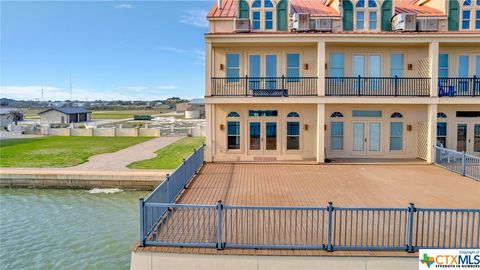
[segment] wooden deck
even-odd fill
[[[480,208],[480,183],[431,165],[339,165],[335,166],[313,165],[255,164],[222,163],[205,165],[177,202],[181,204],[202,204],[213,205],[220,199],[225,205],[254,206],[293,206],[326,207],[328,201],[334,202],[334,207],[392,207],[407,208],[409,202],[414,202],[416,207],[429,208]],[[270,243],[288,244],[297,242],[303,244],[318,245],[325,242],[326,231],[323,227],[326,211],[274,211],[251,213],[244,211],[229,210],[225,212],[223,228],[225,232],[224,239],[227,243],[255,244]],[[216,243],[216,209],[201,210],[181,208],[172,211],[151,237],[160,241],[175,242],[175,240],[182,242]],[[372,235],[369,239],[363,238],[362,234],[342,232],[345,242],[354,240],[356,245],[357,241],[363,245],[373,244],[378,241],[401,246],[406,242],[406,212],[378,212],[377,215],[383,215],[382,221],[365,218],[357,213],[348,216],[346,212],[344,218],[350,224],[357,224],[366,235]],[[146,247],[138,249],[145,251],[193,253],[197,254],[317,256],[417,256],[400,251],[337,251],[330,253],[323,250],[304,250],[246,249],[228,248],[223,250],[208,248]],[[444,221],[440,215],[432,217],[438,222],[436,233],[426,233],[433,237],[438,236],[437,241],[441,241],[445,233],[451,228],[446,219]],[[480,215],[472,215],[471,225],[475,226],[480,220]],[[341,227],[339,222],[334,238],[342,239]],[[470,230],[472,234],[479,237],[480,232],[478,228]],[[370,223],[370,229],[378,228],[375,235],[367,229]],[[460,245],[463,237],[455,238],[455,242]],[[233,220],[240,220],[240,226],[233,224]],[[304,225],[297,227],[297,222]],[[185,220],[191,221],[185,225]],[[466,233],[461,231],[459,236]]]
[[[408,203],[413,202],[416,207],[455,208],[480,208],[480,182],[467,178],[432,165],[302,165],[264,164],[208,163],[202,169],[181,197],[177,203],[190,204],[214,204],[219,200],[228,205],[287,206],[312,206],[325,207],[329,201],[333,202],[335,207],[408,207]]]

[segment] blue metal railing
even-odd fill
[[[480,248],[480,209],[442,209],[416,208],[412,203],[406,208],[336,208],[331,202],[325,207],[287,207],[265,206],[235,206],[225,205],[220,201],[215,205],[189,205],[154,203],[145,203],[146,208],[168,209],[151,233],[145,236],[147,245],[186,247],[237,248],[272,249],[317,249],[329,251],[340,250],[402,250],[412,253],[420,248]]]
[[[141,198],[139,201],[140,211],[140,236],[143,244],[146,238],[152,231],[165,214],[168,209],[167,207],[148,207],[149,204],[164,203],[169,204],[174,202],[191,180],[197,173],[203,164],[204,158],[204,147],[203,145],[197,149],[176,168],[173,173],[167,175],[163,182],[150,194],[145,199]]]
[[[449,170],[474,179],[476,180],[480,180],[480,157],[469,155],[464,152],[458,152],[454,150],[444,148],[435,146],[435,164],[439,166]]]

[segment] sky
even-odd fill
[[[70,75],[71,73],[72,100],[156,100],[176,96],[185,98],[204,97],[204,80],[205,56],[203,35],[207,32],[206,14],[215,1],[78,1],[8,1],[0,0],[1,29],[0,68],[0,97],[27,100],[42,100],[41,92],[43,88],[43,101],[70,99]]]

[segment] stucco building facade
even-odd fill
[[[207,127],[207,161],[248,161],[309,160],[323,163],[326,158],[393,158],[419,158],[432,162],[436,145],[480,156],[480,1],[340,0],[320,0],[314,1],[292,0],[225,0],[216,2],[208,15],[209,31],[206,35],[206,86],[205,95]],[[401,18],[413,20],[404,25],[398,22]]]

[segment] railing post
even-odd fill
[[[477,89],[476,90],[477,82],[477,78],[475,74],[473,77],[473,88],[472,97],[474,97]]]
[[[327,251],[329,252],[333,252],[332,237],[332,226],[333,218],[332,220],[333,212],[333,204],[332,202],[328,202],[327,211],[328,209],[328,218],[327,237]]]
[[[361,77],[362,76],[358,75],[358,96],[362,95],[361,94]]]
[[[182,167],[184,168],[183,172],[184,170],[184,175],[183,180],[184,178],[184,183],[183,188],[186,189],[187,181],[191,178],[189,177],[191,176],[187,175],[189,171],[187,167],[186,160],[184,157],[182,160],[183,163]]]
[[[394,95],[397,96],[398,96],[398,92],[397,85],[398,87],[398,83],[397,79],[398,81],[398,77],[399,76],[395,75],[394,82]]]
[[[222,236],[222,213],[223,205],[221,200],[219,200],[216,207],[217,209],[217,216],[218,220],[217,229],[217,250],[219,250],[223,249]]]
[[[166,185],[167,201],[166,203],[171,203],[173,198],[171,200],[170,196],[171,198],[170,191],[170,185],[169,180],[170,174],[166,174],[166,179],[165,177]]]
[[[145,246],[145,226],[144,221],[145,223],[144,214],[144,198],[140,198],[139,201],[140,222],[140,245],[141,247]]]
[[[245,75],[245,96],[248,96],[248,84],[249,86],[248,79],[248,75]]]
[[[414,203],[409,203],[409,209],[408,207],[409,217],[408,232],[407,247],[407,251],[408,253],[412,253],[414,252],[413,241],[414,219],[414,214],[416,211],[415,206],[414,208]]]
[[[463,150],[462,155],[462,162],[461,175],[464,176],[466,175],[466,154]]]
[[[285,90],[285,77],[286,76],[282,75],[282,89],[280,90]]]

